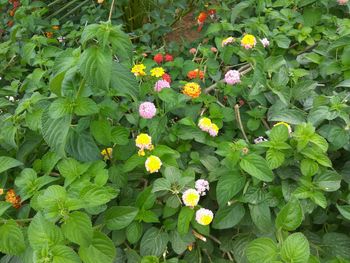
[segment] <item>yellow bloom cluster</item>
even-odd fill
[[[157,67],[155,68],[154,68],[150,70],[151,76],[158,77],[162,77],[164,75],[165,71],[162,67]]]
[[[143,64],[138,64],[134,65],[131,71],[133,73],[134,73],[135,76],[145,76],[146,74],[144,70],[146,69],[145,65]]]
[[[184,94],[192,98],[196,98],[200,96],[201,92],[201,90],[200,85],[194,82],[186,83],[182,90],[183,94]]]
[[[159,157],[152,155],[148,157],[145,163],[146,170],[151,173],[158,172],[162,165],[162,163]]]
[[[212,122],[209,118],[205,117],[204,117],[200,119],[198,123],[199,128],[204,131],[207,132],[212,136],[217,136],[219,129],[217,125],[213,123]]]
[[[102,157],[103,155],[104,160],[110,160],[112,157],[113,149],[111,148],[105,148],[107,149],[103,149],[101,152]]]
[[[244,36],[241,41],[241,46],[242,46],[246,49],[250,49],[254,47],[255,47],[256,43],[256,39],[253,35],[249,34],[248,34],[244,35]]]
[[[145,133],[142,133],[137,136],[135,141],[136,145],[140,150],[138,151],[138,155],[141,156],[145,156],[145,149],[150,151],[154,149],[154,147],[152,144],[152,137]]]

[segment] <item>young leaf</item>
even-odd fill
[[[246,249],[245,253],[250,263],[269,263],[273,262],[278,259],[278,250],[277,245],[272,239],[268,238],[258,238],[249,243],[249,244]]]
[[[236,194],[242,190],[245,184],[246,179],[244,175],[240,174],[237,170],[232,172],[224,175],[220,177],[216,188],[216,192],[218,203],[221,206],[225,205],[225,204],[233,198]]]
[[[107,227],[111,230],[119,230],[124,228],[128,226],[134,219],[138,213],[139,209],[135,207],[127,206],[117,206],[109,208],[106,212],[105,216],[105,220]]]
[[[308,261],[310,254],[310,250],[309,243],[305,236],[301,233],[295,233],[291,235],[287,237],[287,238],[283,243],[281,250],[281,258],[286,262],[300,263],[304,263]]]
[[[25,250],[26,246],[24,241],[24,237],[21,229],[15,221],[11,220],[0,226],[0,252],[7,254],[14,255],[18,255]]]
[[[244,216],[245,214],[245,210],[242,204],[238,203],[228,206],[219,209],[216,214],[214,218],[213,224],[213,228],[218,229],[226,229],[231,228],[238,224]]]
[[[0,173],[4,172],[12,168],[22,165],[23,164],[19,161],[13,158],[5,156],[1,156],[0,159]]]
[[[268,182],[272,182],[274,178],[274,175],[270,168],[269,168],[267,163],[265,159],[260,156],[256,154],[250,154],[243,157],[240,163],[240,167],[246,172],[252,176],[262,181]]]
[[[276,220],[276,226],[277,228],[281,228],[288,231],[292,231],[299,227],[302,222],[303,218],[303,214],[301,206],[299,200],[295,198],[293,198],[284,206],[278,214]]]
[[[192,219],[194,214],[194,210],[186,206],[185,206],[181,208],[178,218],[177,229],[180,234],[184,234],[188,233],[189,229],[189,225]]]
[[[153,227],[151,227],[146,231],[141,240],[140,247],[140,254],[143,256],[149,255],[160,256],[165,252],[169,238],[167,233],[157,228]]]

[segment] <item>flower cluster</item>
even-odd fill
[[[182,196],[182,200],[185,206],[187,206],[193,208],[198,205],[200,198],[200,196],[204,196],[205,192],[209,190],[209,184],[206,180],[202,179],[200,179],[196,181],[195,185],[196,189],[190,188],[183,192]],[[196,211],[196,216],[195,218],[198,223],[202,225],[208,225],[212,222],[213,218],[213,213],[209,209],[201,208],[200,209]]]
[[[246,49],[250,49],[254,47],[255,47],[256,43],[256,40],[254,36],[250,34],[245,34],[242,39],[241,42],[241,46],[242,46]]]
[[[136,146],[141,150],[138,151],[138,155],[140,156],[144,156],[145,155],[145,151],[143,150],[148,150],[150,151],[154,149],[154,147],[152,144],[152,137],[145,133],[140,133],[136,138],[135,142]]]
[[[165,59],[166,62],[170,62],[173,61],[173,56],[169,54],[167,54],[163,57],[164,56],[160,53],[159,53],[155,55],[153,59],[157,64],[161,64]]]
[[[268,39],[266,38],[261,39],[260,41],[265,48],[269,46],[270,43]]]
[[[200,119],[198,123],[198,127],[203,131],[207,132],[213,137],[217,136],[219,129],[217,125],[213,123],[212,122],[209,118],[205,117],[204,117]]]
[[[156,78],[161,77],[164,75],[165,71],[162,67],[156,67],[150,70],[151,76],[158,77]]]
[[[148,157],[145,163],[146,170],[151,173],[153,173],[158,172],[162,165],[162,163],[159,157],[152,155]]]
[[[233,84],[239,83],[241,82],[240,77],[240,72],[236,70],[229,70],[225,75],[225,82],[230,85],[235,85]]]
[[[186,84],[185,84],[182,89],[183,94],[184,94],[192,98],[198,98],[200,96],[201,92],[201,90],[200,85],[194,82],[190,82]]]
[[[13,189],[9,189],[6,194],[5,198],[6,202],[11,203],[13,207],[17,209],[21,207],[21,199],[19,195],[16,195],[15,191]]]
[[[229,37],[224,39],[223,39],[221,44],[222,46],[223,47],[227,45],[235,42],[235,39],[233,37]]]
[[[155,105],[151,102],[144,102],[140,104],[139,109],[139,113],[142,118],[147,119],[152,119],[156,114],[156,109]]]
[[[106,148],[101,151],[101,155],[103,156],[104,160],[108,160],[112,159],[113,149],[111,148]]]
[[[165,73],[164,73],[162,77],[162,79],[166,81],[170,84],[171,82],[171,76],[169,74]]]
[[[194,79],[198,78],[200,79],[204,79],[204,72],[202,70],[196,69],[195,70],[189,71],[187,75],[188,78],[190,79]]]
[[[260,136],[254,139],[254,144],[258,144],[266,141],[268,140],[266,139],[262,136]]]
[[[146,75],[145,70],[146,68],[144,64],[137,64],[133,66],[131,72],[135,74],[134,75],[137,77],[140,76],[144,76]]]
[[[158,80],[155,84],[154,89],[156,92],[159,92],[165,88],[170,88],[170,83],[167,81],[163,79],[162,80]],[[165,73],[163,76],[164,78]]]

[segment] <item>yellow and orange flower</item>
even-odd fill
[[[6,194],[5,198],[6,202],[11,203],[13,207],[18,209],[19,208],[21,207],[21,199],[19,195],[16,195],[15,191],[13,189],[9,189]]]
[[[194,82],[190,82],[184,85],[182,89],[182,93],[192,98],[198,98],[200,96],[201,92],[201,90],[200,85]]]
[[[131,70],[131,71],[136,77],[141,76],[145,76],[146,74],[144,70],[146,69],[146,66],[143,64],[137,64],[133,66]]]

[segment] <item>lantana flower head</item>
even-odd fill
[[[144,156],[145,154],[144,150],[150,150],[150,151],[154,149],[154,147],[152,144],[152,137],[145,133],[141,133],[136,137],[135,142],[136,146],[140,149],[138,153],[140,156]]]
[[[212,221],[214,216],[212,211],[208,209],[202,208],[200,208],[200,209],[196,211],[196,215],[195,218],[198,223],[202,225],[209,225]]]
[[[235,42],[235,38],[234,38],[231,36],[222,40],[222,47],[223,47],[234,42]]]
[[[258,144],[266,141],[268,140],[262,136],[260,136],[254,139],[254,144]]]
[[[170,74],[164,73],[162,77],[162,79],[166,81],[170,84],[171,84],[171,76],[169,75]]]
[[[157,64],[161,64],[163,61],[163,55],[160,53],[159,53],[155,55],[153,59]]]
[[[197,49],[195,48],[191,48],[189,51],[190,53],[194,55],[197,51]]]
[[[144,70],[146,69],[146,66],[143,64],[137,64],[133,66],[131,70],[132,74],[133,72],[135,76],[145,76],[146,74]]]
[[[202,12],[198,15],[197,22],[199,25],[200,25],[204,23],[207,18],[207,14],[206,12]]]
[[[210,136],[214,137],[218,135],[219,128],[218,127],[216,124],[212,123],[209,129],[209,132]]]
[[[202,70],[196,69],[195,70],[189,71],[187,75],[188,78],[191,79],[197,79],[195,78],[203,79],[204,77],[204,72]]]
[[[151,102],[144,102],[140,104],[139,109],[139,113],[141,117],[145,119],[149,119],[153,118],[156,114],[156,109],[155,105]]]
[[[225,82],[230,85],[235,85],[233,84],[239,83],[241,82],[240,77],[240,72],[236,70],[229,70],[225,75]]]
[[[101,151],[101,155],[103,156],[104,160],[110,160],[112,157],[113,149],[111,148],[106,148]]]
[[[145,163],[145,167],[148,172],[153,173],[158,172],[162,165],[162,163],[159,157],[152,155],[148,157]]]
[[[346,5],[348,2],[348,0],[337,0],[338,4],[341,5]]]
[[[168,54],[165,55],[165,60],[166,62],[170,62],[174,60],[172,55]]]
[[[209,182],[206,180],[202,179],[198,179],[195,183],[195,187],[197,191],[201,196],[205,196],[206,195],[206,191],[209,191]]]
[[[154,89],[156,92],[160,92],[162,89],[166,88],[170,88],[170,85],[168,81],[161,79],[162,80],[158,80],[155,84]]]
[[[15,192],[13,189],[9,189],[6,194],[5,199],[6,202],[11,203],[13,207],[17,209],[21,207],[21,198],[18,194],[17,196]]]
[[[261,39],[260,41],[265,48],[269,46],[270,43],[268,39],[266,38]]]
[[[185,84],[182,89],[183,94],[184,94],[192,98],[196,98],[200,96],[201,92],[201,90],[200,85],[194,82],[190,82],[186,84]]]
[[[256,39],[253,35],[249,34],[245,34],[242,39],[241,42],[241,46],[242,46],[246,49],[250,49],[254,47],[255,47],[256,43]]]
[[[200,119],[198,123],[198,126],[202,131],[209,132],[209,130],[211,127],[212,123],[210,119],[206,117],[204,117]]]
[[[274,127],[276,126],[283,125],[287,127],[289,134],[292,133],[292,129],[290,125],[288,123],[284,122],[279,122],[275,124]]]
[[[161,67],[158,67],[151,69],[151,76],[158,77],[162,77],[165,72],[163,68]]]
[[[182,196],[182,199],[185,205],[191,207],[195,207],[198,203],[200,198],[200,194],[194,189],[189,189],[185,191]]]

